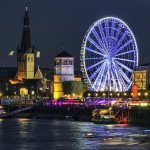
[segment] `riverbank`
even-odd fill
[[[53,106],[49,107],[37,106],[29,110],[24,111],[19,113],[13,114],[8,117],[13,118],[29,118],[46,119],[56,119],[65,120],[66,118],[66,116],[71,116],[72,119],[78,121],[91,121],[92,117],[91,115],[94,108],[72,107],[63,107]],[[5,110],[9,110],[9,112],[10,112],[14,111],[18,109],[16,106],[8,106],[10,107],[5,107]]]
[[[41,106],[36,106],[31,109],[27,110],[24,111],[19,113],[13,114],[8,117],[13,118],[28,118],[47,119],[56,119],[65,120],[66,118],[66,116],[71,116],[72,121],[73,120],[78,121],[87,121],[91,122],[92,120],[92,113],[93,109],[96,109],[93,107],[67,107],[51,106],[47,107]],[[150,125],[150,109],[148,108],[145,108],[141,109],[128,109],[125,114],[127,117],[127,122],[128,124],[145,125]],[[16,106],[9,106],[5,107],[5,110],[11,112],[18,109],[18,107]],[[115,110],[116,112],[118,111],[116,110]],[[68,117],[69,118],[70,120],[70,117]]]

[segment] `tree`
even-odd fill
[[[83,83],[80,81],[64,81],[62,84],[64,94],[68,94],[73,95],[71,94],[81,95],[83,92]]]

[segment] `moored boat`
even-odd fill
[[[111,109],[94,109],[92,112],[92,121],[93,123],[108,124],[113,124],[117,123],[117,121],[114,115],[112,115]]]

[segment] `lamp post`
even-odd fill
[[[35,92],[34,90],[32,91],[31,92],[32,98],[34,101],[34,96]]]
[[[120,93],[117,93],[117,94],[119,100],[120,94]]]
[[[41,87],[39,88],[40,92],[40,96],[42,100],[43,98],[43,88]]]
[[[145,99],[147,99],[148,93],[146,92],[143,94],[145,95]]]
[[[124,93],[124,97],[126,98],[127,94],[128,93]]]
[[[103,93],[103,97],[107,96],[105,95],[107,94]]]
[[[141,94],[142,93],[138,92],[138,98],[141,98]]]

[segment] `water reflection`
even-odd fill
[[[62,121],[56,120],[44,120],[32,119],[34,120],[26,119],[8,119],[0,121],[0,149],[5,150],[11,148],[11,150],[15,149],[24,150],[32,149],[41,150],[49,149],[53,150],[70,149],[76,150],[81,149],[89,150],[90,149],[145,149],[150,149],[150,132],[149,128],[130,126],[126,124],[120,125],[103,125],[95,124],[87,122]]]

